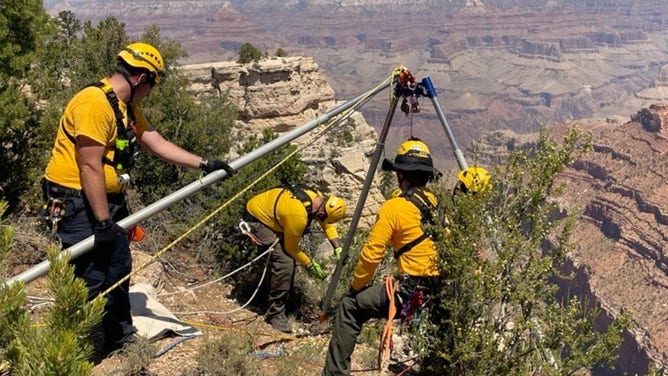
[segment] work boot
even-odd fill
[[[292,333],[292,326],[288,320],[288,319],[284,312],[283,312],[267,318],[267,322],[274,328],[284,333]]]
[[[130,333],[117,340],[110,343],[106,343],[104,351],[105,351],[107,357],[113,353],[123,349],[126,345],[138,342],[135,333]]]

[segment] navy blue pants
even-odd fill
[[[112,245],[102,248],[97,246],[82,255],[71,261],[75,268],[75,275],[83,279],[88,290],[88,299],[91,300],[130,273],[132,269],[132,262],[128,236],[119,236]],[[129,279],[105,296],[107,300],[105,307],[105,314],[102,322],[105,334],[105,347],[110,348],[119,347],[126,338],[137,331],[132,322],[129,297]],[[63,250],[93,235],[95,221],[87,201],[82,197],[67,196],[59,197],[65,204],[65,215],[58,225],[58,235],[61,241]],[[110,213],[116,222],[129,215],[125,199],[122,194],[108,196]]]

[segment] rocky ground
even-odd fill
[[[161,256],[157,261],[153,262],[152,257],[133,244],[134,272],[132,283],[149,283],[156,287],[158,300],[179,318],[181,322],[199,329],[203,335],[187,340],[177,336],[170,336],[151,342],[142,340],[121,352],[114,353],[96,364],[93,375],[148,375],[163,376],[240,374],[245,375],[319,375],[324,363],[325,353],[329,340],[330,324],[326,321],[321,324],[316,318],[297,320],[292,316],[293,334],[283,334],[264,322],[263,317],[252,305],[242,308],[245,302],[240,302],[231,297],[232,286],[225,280],[209,284],[214,278],[209,275],[205,266],[199,264],[187,253],[174,253]],[[392,368],[400,371],[380,371],[376,365],[377,347],[366,344],[359,344],[353,357],[353,369],[356,375],[395,375],[402,371],[404,375],[411,373],[399,364],[392,363]],[[33,315],[37,318],[49,304],[45,278],[40,278],[26,287],[32,302],[41,302],[33,305]],[[242,369],[244,364],[249,368],[241,373],[220,373],[221,369]],[[211,347],[215,341],[223,341],[224,345],[217,347]],[[196,287],[207,283],[205,289]],[[142,369],[139,365],[147,363],[147,367]],[[218,350],[220,354],[212,354],[212,350]]]

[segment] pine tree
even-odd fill
[[[93,365],[90,360],[94,349],[88,339],[91,329],[101,321],[105,302],[102,296],[86,303],[88,292],[84,282],[74,277],[74,268],[68,263],[69,257],[58,257],[60,253],[58,248],[54,247],[48,251],[51,269],[48,275],[49,290],[54,299],[54,303],[48,310],[44,318],[44,325],[33,325],[26,309],[26,295],[23,282],[4,283],[0,284],[0,370],[4,367],[9,367],[13,375],[89,375],[92,371]],[[0,265],[12,248],[13,228],[0,223]],[[0,202],[0,218],[4,215],[7,206],[6,202]],[[2,266],[2,275],[6,272]]]
[[[237,62],[240,64],[246,64],[252,62],[258,62],[262,56],[262,52],[250,43],[246,42],[240,47],[239,56]]]

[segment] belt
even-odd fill
[[[43,185],[46,191],[61,196],[65,196],[79,198],[83,198],[83,191],[69,188],[57,184],[43,178]],[[107,193],[108,200],[120,200],[124,199],[124,194],[122,191],[115,193]]]
[[[73,197],[83,197],[83,191],[69,188],[59,185],[48,180],[44,179],[43,184],[47,192]]]

